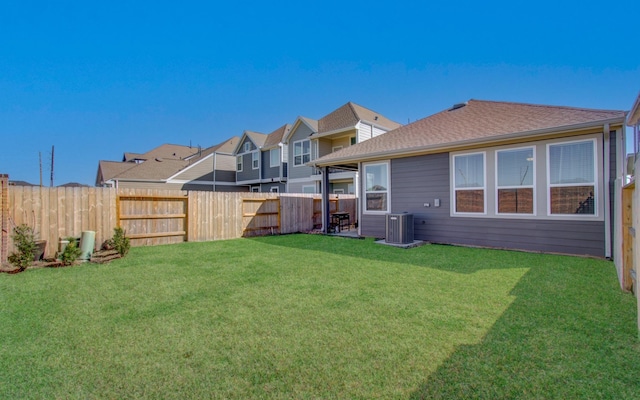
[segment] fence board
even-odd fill
[[[174,191],[151,189],[73,188],[50,188],[9,186],[6,190],[7,198],[6,217],[9,233],[17,225],[25,223],[35,228],[39,239],[47,240],[46,257],[53,257],[57,250],[59,239],[70,236],[79,237],[84,230],[96,231],[96,247],[100,247],[105,240],[113,237],[113,230],[119,222],[127,233],[133,235],[144,235],[133,240],[135,246],[187,241],[207,241],[240,238],[248,227],[253,234],[307,232],[321,225],[320,195],[307,194]],[[355,198],[340,194],[340,199],[331,199],[331,211],[348,211],[353,222],[356,217]],[[172,201],[156,199],[137,206],[135,201],[120,201],[119,196],[139,197],[152,196],[176,200]],[[243,209],[243,199],[255,206],[246,214]],[[14,249],[9,236],[3,257]],[[180,236],[167,236],[171,232],[185,233]]]

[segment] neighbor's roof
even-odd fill
[[[276,146],[281,143],[286,134],[291,130],[291,124],[285,124],[269,134],[268,134],[264,143],[263,148],[267,149]]]
[[[199,151],[195,147],[196,152],[192,156],[185,159],[175,159],[172,155],[168,158],[155,157],[138,164],[126,162],[100,161],[100,167],[104,182],[112,179],[127,180],[142,180],[163,181],[212,154],[213,152],[231,154],[236,145],[239,141],[239,137],[235,136],[221,143]]]
[[[126,152],[124,154],[123,161],[128,161],[136,159],[148,160],[156,158],[169,159],[183,159],[199,152],[199,148],[198,147],[170,144],[163,144],[143,154]]]
[[[627,125],[632,126],[637,125],[640,121],[640,93],[639,93],[636,99],[632,108],[629,112],[627,119]]]
[[[318,120],[318,134],[356,127],[358,122],[362,121],[391,130],[402,126],[400,124],[390,120],[379,113],[350,102],[344,105]]]
[[[430,116],[368,140],[327,155],[314,161],[315,165],[334,165],[341,162],[353,162],[361,159],[442,150],[467,143],[489,142],[510,137],[531,135],[549,130],[577,129],[583,125],[595,125],[613,122],[620,123],[624,122],[625,112],[614,110],[601,110],[556,106],[476,100],[469,100],[468,102]]]

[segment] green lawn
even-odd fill
[[[285,236],[140,248],[133,248],[128,257],[106,265],[85,265],[68,268],[32,270],[16,275],[0,274],[0,399],[33,398],[207,398],[236,399],[259,398],[447,398],[559,398],[640,399],[640,352],[636,324],[635,297],[619,291],[612,262],[583,258],[431,245],[405,250],[378,245],[372,241],[310,235]]]

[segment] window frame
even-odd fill
[[[279,148],[272,148],[274,149],[270,149],[270,168],[278,167],[280,164],[280,157]],[[273,163],[274,159],[274,150],[276,153],[276,162],[275,164]]]
[[[378,215],[383,215],[389,213],[391,209],[391,165],[390,161],[378,161],[374,162],[362,163],[363,176],[362,183],[362,209],[363,214]],[[387,186],[385,190],[367,191],[367,168],[370,167],[379,166],[383,164],[386,168],[386,180]],[[370,193],[382,193],[386,194],[386,209],[382,210],[369,210],[367,207],[367,195]]]
[[[236,157],[236,172],[243,172],[243,160],[244,156],[243,155],[239,155],[237,156]]]
[[[253,193],[260,193],[260,187],[258,186],[253,186],[250,191]]]
[[[251,151],[251,143],[249,141],[245,141],[243,149],[244,154],[245,153],[247,153]]]
[[[537,179],[536,172],[536,165],[537,161],[536,146],[532,144],[531,146],[515,147],[496,149],[493,152],[495,160],[495,186],[495,199],[494,212],[496,217],[507,216],[536,216],[537,214],[536,194],[537,190],[536,179]],[[499,160],[499,153],[503,152],[518,151],[520,150],[532,150],[533,159],[532,164],[532,185],[520,186],[514,186],[510,185],[504,186],[499,186],[499,168],[498,164]],[[532,206],[532,213],[501,213],[499,210],[499,189],[517,189],[519,188],[532,188]]]
[[[311,161],[311,141],[308,139],[301,139],[293,142],[293,166],[298,167],[305,166],[305,164]],[[306,141],[308,144],[308,153],[304,153],[304,144]],[[296,155],[296,149],[299,145],[301,153],[298,155]],[[304,155],[308,155],[308,161],[304,161]],[[297,163],[296,157],[300,157],[300,163]]]
[[[314,185],[303,185],[301,191],[302,189],[302,193],[309,194],[316,194],[316,186]],[[310,188],[314,191],[310,192],[306,192],[305,189],[305,188]]]
[[[260,163],[259,151],[254,151],[251,153],[252,159],[252,169],[254,170],[259,169]]]
[[[595,219],[599,218],[599,188],[598,183],[599,179],[598,170],[598,144],[595,138],[585,139],[570,140],[548,143],[545,145],[546,151],[546,191],[547,213],[548,217],[556,218],[560,217],[562,218],[581,219],[585,218],[590,219]],[[550,151],[552,146],[571,144],[579,144],[581,143],[591,143],[593,150],[593,181],[590,183],[582,182],[571,184],[572,183],[551,184],[551,162]],[[566,214],[556,213],[552,213],[551,196],[551,189],[554,187],[569,187],[590,186],[593,185],[594,209],[594,214],[584,214],[572,213]]]
[[[452,213],[453,215],[476,216],[482,216],[487,215],[487,211],[488,207],[487,202],[487,150],[482,151],[466,152],[464,153],[452,154],[450,167],[451,179],[451,195]],[[456,158],[476,155],[480,153],[483,157],[483,187],[478,187],[456,188],[456,174],[455,172]],[[461,212],[457,211],[457,197],[456,195],[458,190],[478,190],[483,189],[483,212]]]
[[[272,186],[269,191],[271,192],[269,193],[279,193],[279,188],[276,186]]]

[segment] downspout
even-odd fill
[[[360,185],[359,172],[361,168],[361,163],[358,163],[358,170],[355,175],[354,180],[354,187],[356,215],[356,220],[358,224],[357,229],[358,236],[361,236],[361,222],[362,220],[360,203],[361,199],[360,198]]]
[[[609,124],[604,124],[603,141],[603,165],[605,188],[604,199],[605,243],[605,257],[610,259],[612,257],[611,240],[611,203],[610,205],[611,200],[610,161],[610,139]]]

